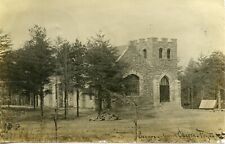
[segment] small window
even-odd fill
[[[147,58],[147,50],[145,48],[143,51],[144,58]]]
[[[167,59],[170,59],[170,49],[167,49]]]
[[[162,53],[163,49],[161,47],[159,50],[159,58],[162,58]]]

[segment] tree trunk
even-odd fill
[[[98,109],[98,115],[100,115],[102,111],[102,101],[101,90],[99,88],[98,95],[98,106],[99,104]]]
[[[111,97],[109,95],[107,98],[107,109],[111,109]]]
[[[191,106],[193,110],[194,108],[194,89],[192,85],[191,92],[192,105],[193,106]]]
[[[218,110],[221,110],[221,98],[220,89],[218,87],[217,94],[217,98],[218,106]]]
[[[193,101],[194,103],[193,98],[193,90],[192,85],[189,89],[188,87],[189,91],[188,94],[189,92],[190,104],[190,108],[193,109]]]
[[[102,98],[100,96],[99,101],[99,105],[98,114],[100,115],[102,111]]]
[[[204,93],[205,95],[204,90],[204,86],[202,89],[201,98],[201,102],[204,98]]]
[[[32,93],[30,93],[29,96],[29,106],[32,106]]]
[[[33,92],[33,108],[35,111],[36,107],[36,96]]]
[[[79,89],[77,89],[77,117],[79,117]]]
[[[10,107],[11,103],[11,90],[9,86],[8,87],[8,107]]]
[[[55,127],[55,139],[57,143],[58,139],[58,126],[57,122],[58,118],[58,114],[57,110],[58,111],[56,106],[55,113],[54,121]]]
[[[41,111],[41,117],[43,120],[44,114],[44,97],[43,88],[41,88],[40,95]]]
[[[64,114],[64,118],[67,119],[68,107],[67,103],[68,99],[68,95],[67,86],[65,83],[64,95],[65,93],[64,102],[64,106],[65,110]]]
[[[67,112],[68,109],[67,108],[68,94],[68,88],[67,90],[68,86],[69,85],[67,85],[69,80],[68,77],[68,66],[67,68],[68,64],[68,51],[66,50],[68,50],[66,47],[64,55],[65,60],[64,58],[64,63],[65,69],[64,69],[65,87],[64,91],[65,95],[64,101],[65,113],[64,112],[65,116],[65,119],[67,119],[67,115],[68,111]]]
[[[55,137],[57,143],[58,137],[58,123],[57,125],[58,117],[58,83],[56,79],[55,90],[55,97],[56,101],[55,110],[55,115],[54,119],[55,129]]]
[[[187,100],[188,106],[190,103],[190,90],[191,89],[187,88]]]
[[[39,104],[38,95],[36,95],[36,105],[38,108]]]
[[[58,102],[58,88],[57,84],[58,85],[56,80],[55,90],[55,94],[56,106],[57,114],[58,112],[58,105],[59,107]]]
[[[136,103],[134,101],[135,109],[135,117],[134,121],[135,127],[134,125],[135,129],[135,141],[137,144],[138,136],[138,107]]]
[[[21,95],[19,95],[18,102],[19,100],[19,105],[21,105]]]

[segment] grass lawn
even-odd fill
[[[215,111],[217,112],[202,110],[196,110],[184,109],[182,110],[152,110],[148,112],[140,111],[139,113],[138,128],[138,142],[216,142],[218,139],[215,134],[225,130],[224,116],[224,112]],[[57,142],[97,142],[101,141],[114,142],[134,142],[135,137],[134,132],[135,132],[134,128],[133,117],[134,113],[128,112],[119,113],[121,120],[111,121],[89,121],[89,118],[97,114],[92,110],[81,110],[80,117],[76,118],[76,109],[70,109],[67,121],[63,119],[63,110],[60,110],[59,114],[57,138]],[[20,142],[56,142],[56,136],[53,118],[54,116],[54,109],[45,108],[45,116],[44,120],[40,120],[40,111],[26,108],[11,108],[9,109],[5,109],[7,113],[7,121],[13,123],[11,124],[19,123],[21,127],[16,130],[13,128],[7,132],[2,132],[1,137],[1,141]]]

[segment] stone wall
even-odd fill
[[[147,74],[149,73],[153,70],[152,69],[151,67],[139,52],[134,45],[131,44],[126,52],[120,60],[126,63],[128,66],[124,73],[124,77],[129,76],[127,75],[133,74],[139,77],[140,83],[140,93],[138,97],[140,98],[136,99],[138,102],[139,103],[143,105],[150,105],[153,103],[152,90],[151,81],[151,77]]]
[[[166,38],[159,39],[154,37],[150,37],[152,38],[135,40],[130,42],[127,50],[120,59],[120,61],[123,61],[128,64],[128,68],[125,70],[124,75],[125,77],[130,74],[136,74],[140,79],[140,93],[138,101],[144,107],[149,106],[154,104],[155,106],[160,104],[160,81],[163,76],[168,76],[170,85],[169,87],[170,95],[170,102],[173,102],[180,106],[180,83],[177,79],[177,39],[171,39],[169,40]],[[159,48],[162,48],[162,58],[159,58]],[[167,49],[170,49],[170,59],[167,58]],[[147,54],[145,57],[145,53]]]

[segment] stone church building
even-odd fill
[[[146,39],[142,39],[131,41],[127,46],[123,46],[117,47],[120,53],[120,55],[116,62],[124,61],[128,66],[124,72],[124,80],[126,80],[128,85],[131,89],[126,96],[135,98],[138,103],[144,108],[148,108],[154,106],[158,106],[167,104],[171,104],[175,106],[181,107],[181,98],[180,96],[181,92],[180,83],[177,78],[177,40],[164,38],[160,39],[153,37]],[[82,94],[80,98],[80,105],[84,108],[95,108],[95,103],[94,98],[90,98],[88,95]],[[52,90],[52,94],[45,97],[45,106],[56,106],[55,95],[55,84],[53,84]],[[76,107],[76,91],[72,92],[74,93],[69,94],[69,106]],[[61,95],[61,103],[62,108],[64,106],[63,93],[61,94],[59,90],[58,94]],[[54,83],[55,79],[51,79],[54,81],[51,83]]]
[[[132,87],[132,88],[128,95],[136,97],[137,101],[143,106],[159,106],[165,104],[171,104],[176,106],[181,107],[181,89],[180,82],[177,78],[177,39],[170,39],[164,38],[160,39],[153,37],[146,39],[142,39],[131,41],[125,49],[117,60],[118,62],[123,61],[128,64],[128,68],[124,71],[124,77]]]
[[[153,37],[149,38],[136,40],[130,42],[127,46],[123,46],[117,47],[120,52],[120,56],[118,57],[117,62],[124,62],[128,65],[124,73],[124,80],[128,82],[126,86],[130,88],[128,92],[126,93],[128,97],[132,97],[135,98],[137,103],[145,108],[149,109],[149,107],[155,106],[155,107],[163,105],[170,105],[181,107],[181,89],[180,83],[177,78],[177,40],[164,38],[160,39]],[[58,102],[59,107],[63,107],[64,103],[64,98],[63,87],[60,87],[60,84],[57,84],[57,90],[56,85],[57,77],[53,77],[51,80],[50,88],[52,92],[45,97],[44,106],[55,107],[56,105],[56,92],[59,96],[58,98],[59,104]],[[89,95],[88,93],[82,92],[79,99],[81,108],[95,108],[95,98]],[[76,107],[76,91],[69,94],[69,106]],[[20,104],[32,104],[32,99],[25,100]],[[41,101],[37,99],[38,103]]]

